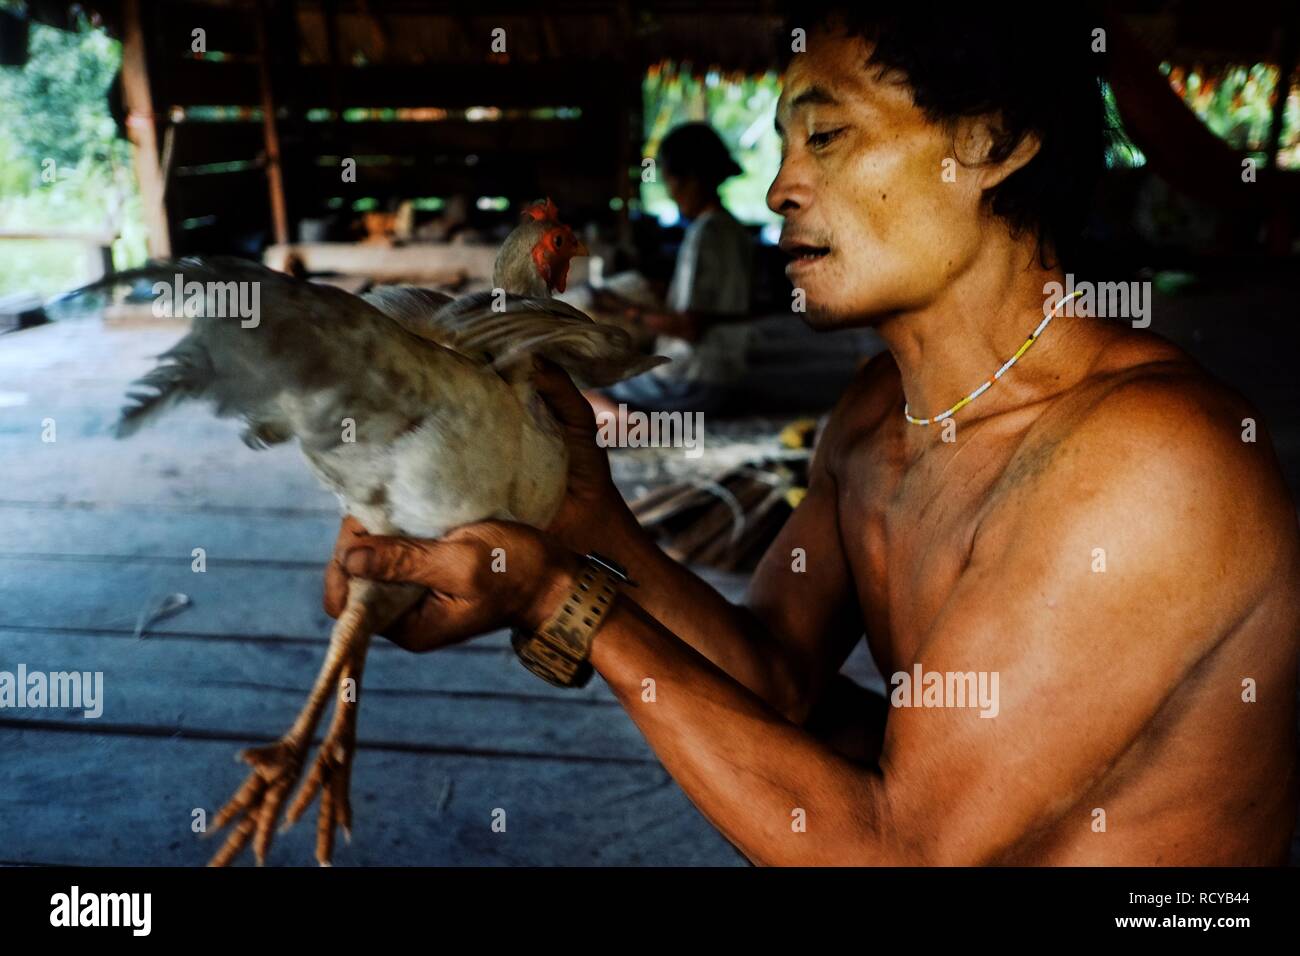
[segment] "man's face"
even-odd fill
[[[976,172],[955,162],[947,164],[957,181],[945,181],[945,159],[954,158],[953,137],[946,128],[930,122],[912,102],[909,87],[894,77],[877,78],[875,66],[866,66],[869,48],[863,40],[818,30],[808,38],[808,52],[795,57],[788,71],[776,118],[783,145],[782,166],[766,197],[770,208],[785,218],[781,247],[796,256],[786,269],[793,284],[806,292],[811,325],[827,327],[877,320],[892,312],[921,307],[933,300],[976,253],[985,219]]]
[[[682,217],[686,219],[694,219],[704,206],[704,191],[699,181],[692,177],[681,177],[666,171],[664,176],[666,189],[670,197],[677,206]]]

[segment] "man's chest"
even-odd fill
[[[842,474],[852,477],[839,483],[838,514],[845,550],[855,582],[869,645],[881,669],[887,673],[909,667],[923,651],[923,641],[967,567],[979,532],[988,520],[1002,518],[1009,468],[1015,453],[1014,442],[986,437],[946,443],[936,436],[936,444],[919,456],[909,455],[900,442],[876,435],[857,444],[846,457]]]

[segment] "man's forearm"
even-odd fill
[[[768,864],[879,864],[903,862],[904,854],[887,835],[881,775],[850,763],[789,722],[627,598],[619,598],[594,642],[591,659],[665,766],[700,810],[752,861]]]
[[[631,592],[637,604],[713,664],[783,714],[801,705],[799,685],[792,662],[778,641],[747,608],[729,602],[708,583],[664,553],[628,511],[594,536],[594,549],[622,563],[638,586]]]

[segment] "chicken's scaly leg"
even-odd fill
[[[312,770],[304,781],[286,814],[283,829],[287,829],[298,821],[319,790],[321,799],[317,829],[316,859],[321,866],[330,865],[336,827],[342,827],[346,840],[351,838],[350,778],[356,742],[356,731],[360,689],[369,639],[368,634],[364,641],[360,641],[340,674],[340,691],[330,727],[322,743]]]
[[[237,817],[240,822],[208,865],[225,866],[252,840],[257,861],[261,864],[269,847],[282,803],[301,773],[305,754],[326,705],[347,668],[355,669],[357,684],[371,633],[384,628],[418,597],[419,590],[354,579],[350,582],[347,603],[332,629],[327,655],[306,703],[289,731],[275,744],[245,750],[240,757],[254,768],[239,790],[214,818],[211,832],[215,832]],[[334,720],[341,733],[349,728],[354,742],[357,702],[339,706],[339,713],[351,716]],[[331,802],[337,789],[331,786]],[[346,774],[341,786],[346,788]]]

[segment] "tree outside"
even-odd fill
[[[145,260],[146,241],[129,142],[119,137],[107,100],[121,62],[121,44],[81,18],[77,30],[69,32],[32,23],[26,65],[21,67],[0,67],[0,232],[44,232],[109,233],[118,237],[113,244],[114,264],[121,269]],[[86,246],[65,240],[0,240],[0,296],[26,292],[47,296],[76,285],[88,278]],[[18,10],[18,4],[0,0],[0,9]]]

